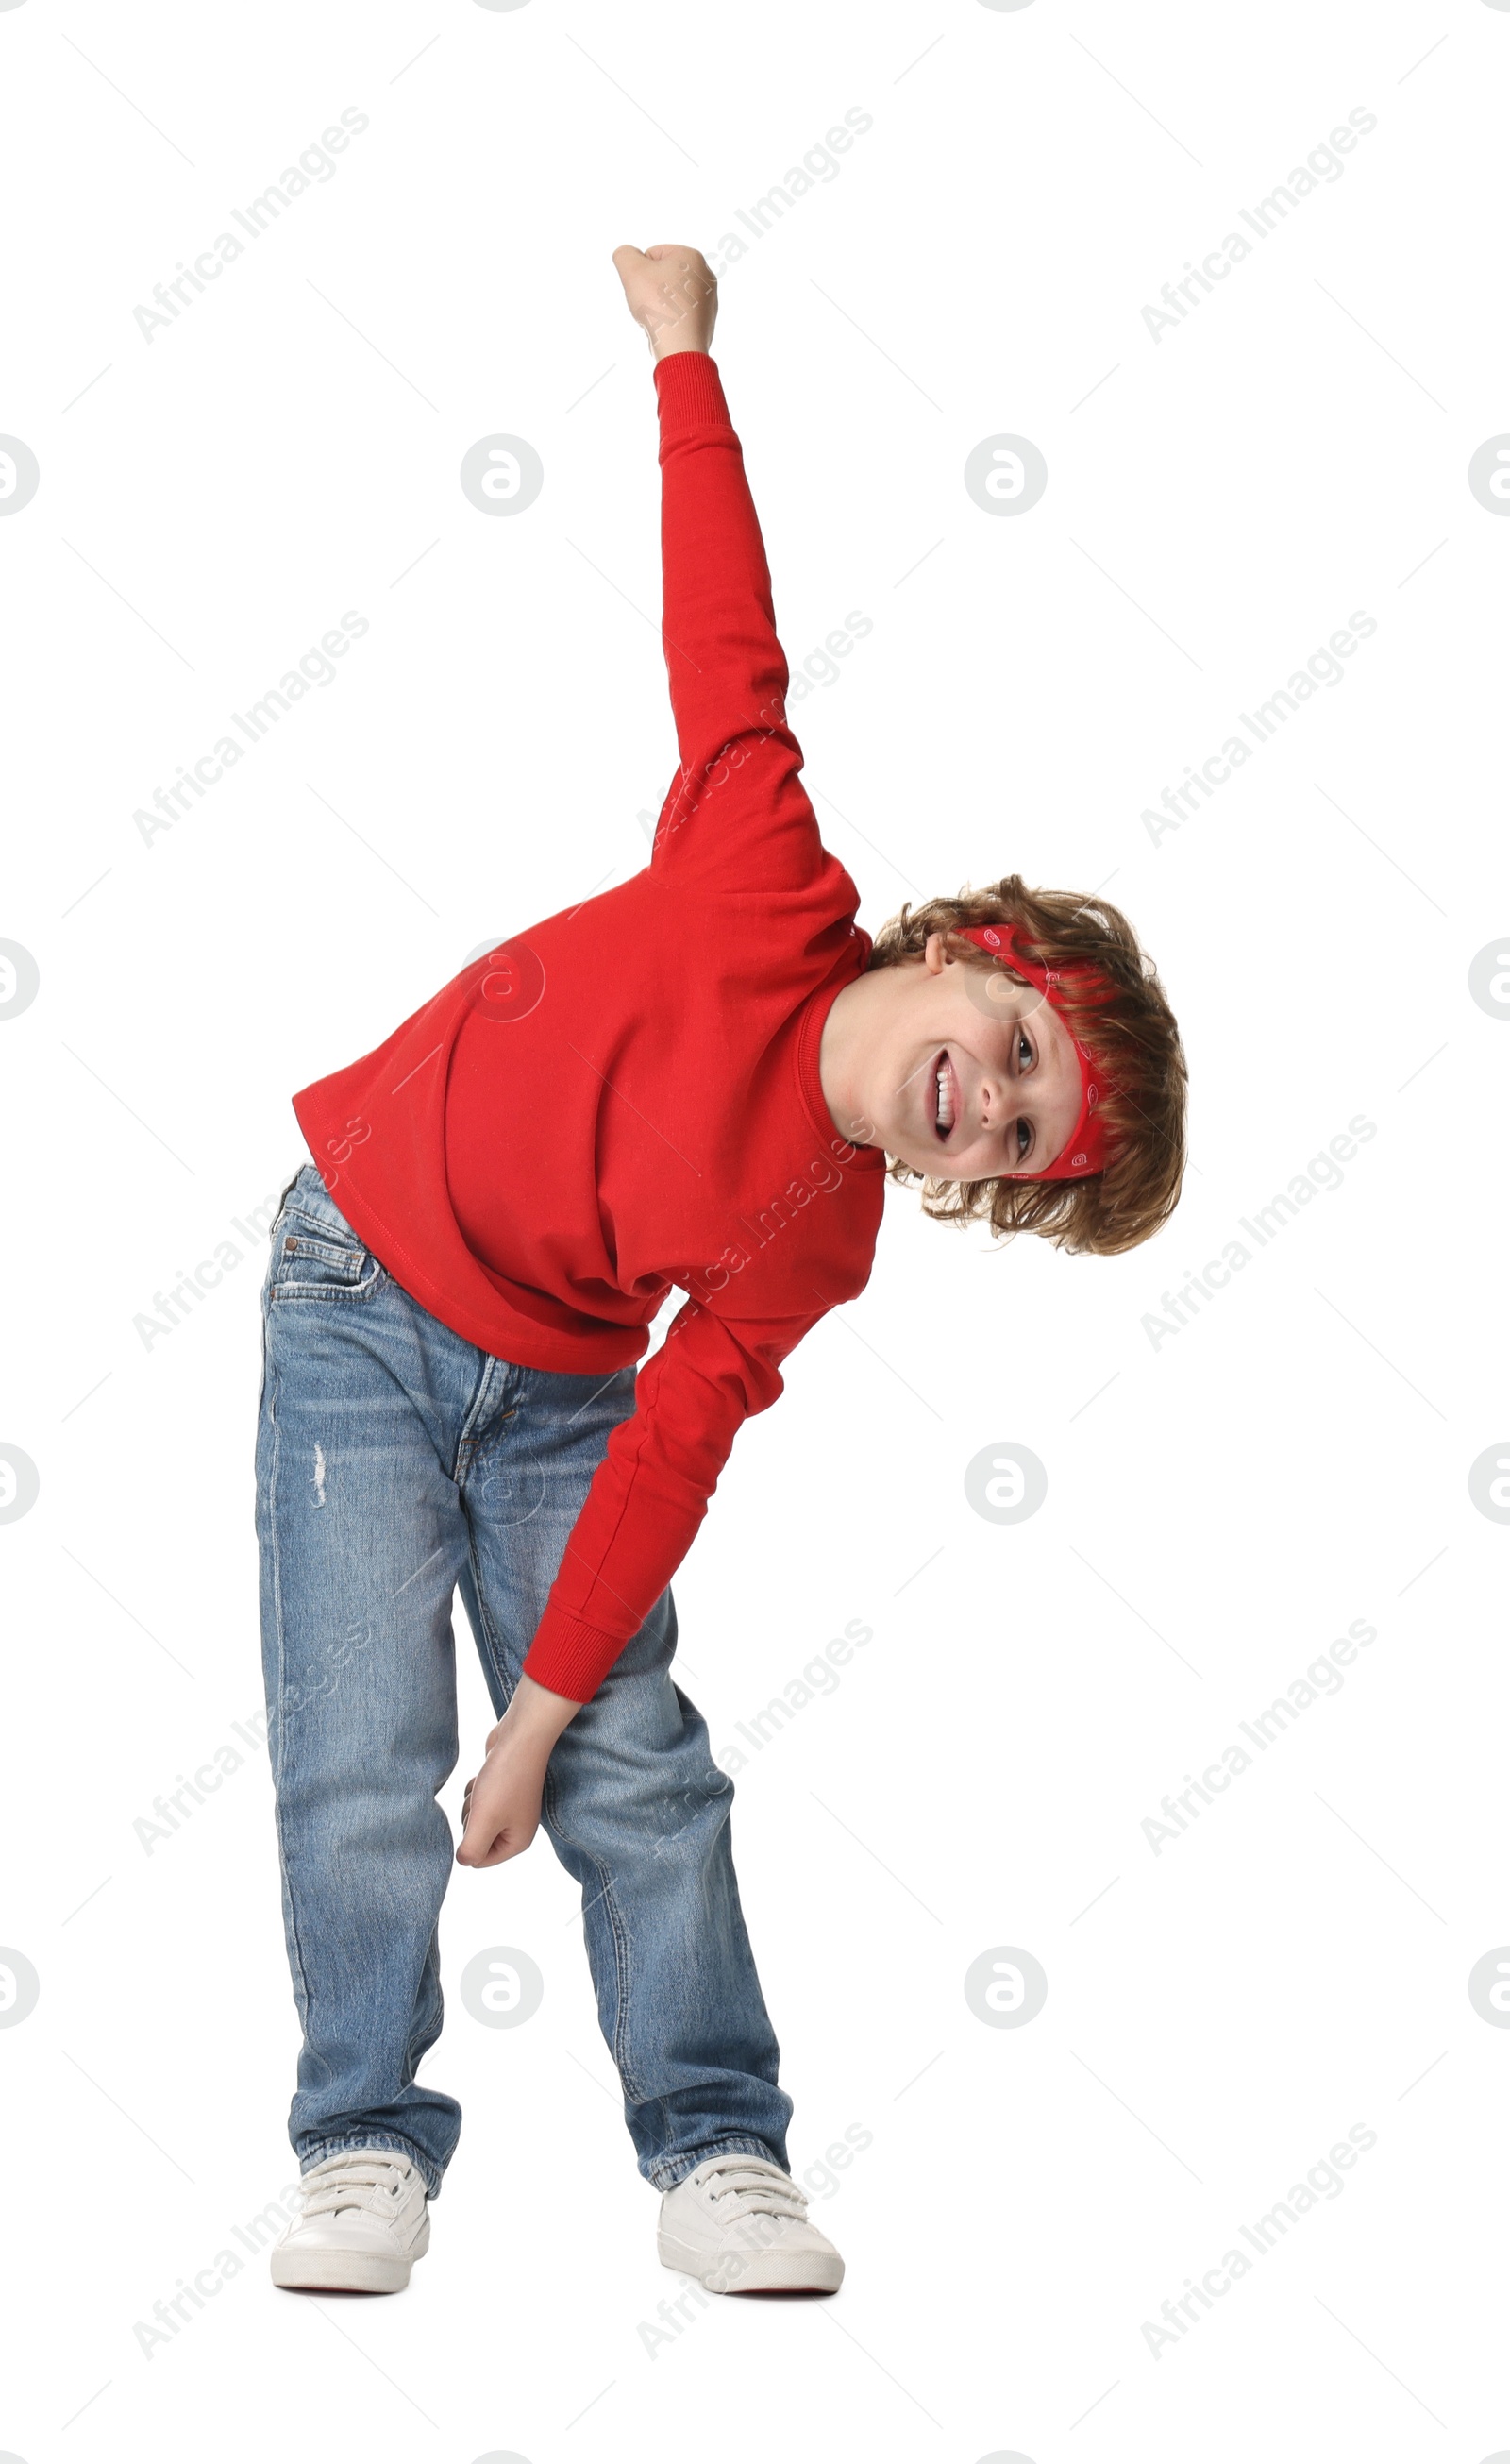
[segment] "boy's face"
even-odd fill
[[[922,959],[878,972],[895,990],[866,1059],[862,1099],[875,1127],[874,1143],[935,1180],[972,1180],[1016,1176],[1032,1177],[1059,1157],[1074,1127],[1082,1102],[1079,1065],[1068,1031],[1040,993],[1005,976],[947,956],[943,935],[930,935]]]

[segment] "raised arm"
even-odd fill
[[[680,892],[710,899],[760,897],[768,917],[787,916],[795,949],[809,950],[816,934],[844,928],[857,901],[844,869],[823,847],[800,775],[802,754],[784,718],[788,668],[777,638],[763,544],[717,370],[709,353],[717,305],[716,282],[697,251],[667,246],[614,254],[631,312],[646,330],[656,363],[663,479],[664,638],[681,763],[657,830],[651,868]],[[593,1691],[682,1562],[741,1421],[780,1393],[779,1362],[812,1319],[728,1322],[692,1301],[639,1380],[635,1414],[608,1441],[510,1706],[490,1736],[487,1763],[467,1793],[461,1862],[494,1864],[527,1847],[537,1823],[546,1761],[555,1740]]]
[[[665,245],[646,253],[624,247],[614,256],[631,312],[646,329],[655,360],[663,481],[663,635],[681,764],[657,827],[651,867],[687,889],[740,893],[807,889],[829,864],[800,777],[802,755],[784,716],[788,669],[776,629],[770,580],[761,535],[717,368],[708,352],[718,304],[715,280],[698,252]]]

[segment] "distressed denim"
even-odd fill
[[[454,1859],[450,1823],[436,1799],[459,1756],[451,1599],[459,1585],[495,1712],[508,1705],[571,1529],[613,1427],[634,1408],[634,1368],[603,1377],[517,1367],[461,1339],[408,1295],[356,1236],[308,1163],[283,1191],[263,1293],[263,1366],[256,1448],[256,1504],[264,1668],[288,1957],[303,2036],[289,2132],[304,2170],[337,2149],[389,2146],[412,2158],[435,2195],[461,2130],[459,2102],[415,2074],[443,2025],[437,1921]],[[558,1859],[581,1887],[584,1931],[600,2022],[618,2072],[640,2171],[664,2190],[713,2152],[744,2150],[785,2165],[791,2101],[777,2085],[778,2052],[746,1934],[730,1846],[731,1780],[712,1762],[705,1722],[671,1677],[677,1624],[668,1590],[551,1753],[541,1820]]]

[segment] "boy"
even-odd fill
[[[888,1176],[921,1181],[930,1212],[1107,1252],[1147,1238],[1175,1204],[1183,1158],[1184,1060],[1156,976],[1116,910],[1006,881],[895,917],[872,946],[855,923],[856,888],[820,841],[790,728],[762,544],[711,347],[717,291],[694,250],[617,251],[629,310],[650,334],[661,424],[665,647],[681,759],[646,872],[474,961],[374,1052],[294,1098],[310,1151],[273,1229],[256,1463],[264,1651],[287,1945],[304,2039],[290,2123],[307,2199],[271,2261],[278,2285],[394,2291],[406,2284],[460,2128],[459,2105],[415,2074],[442,2024],[436,1927],[452,1852],[438,1795],[458,1755],[450,1600],[459,1583],[498,1719],[466,1796],[460,1863],[489,1868],[525,1850],[540,1821],[581,1889],[588,1959],[641,2171],[662,2193],[660,2256],[714,2291],[835,2290],[843,2267],[787,2172],[789,2101],[742,1918],[729,1843],[730,1780],[712,1762],[705,1724],[670,1676],[677,1634],[669,1586],[743,1419],[780,1394],[779,1363],[818,1317],[865,1286]],[[649,1326],[673,1286],[689,1296],[641,1376]]]

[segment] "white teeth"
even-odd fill
[[[936,1121],[939,1128],[947,1134],[952,1131],[953,1124],[953,1111],[948,1070],[941,1067],[936,1074],[937,1096],[936,1109]]]

